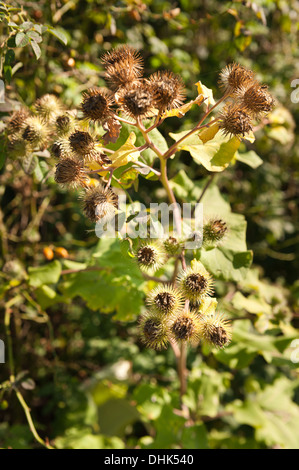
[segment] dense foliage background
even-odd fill
[[[1,104],[1,205],[0,220],[1,242],[1,315],[0,338],[12,347],[14,363],[0,364],[1,407],[0,441],[3,448],[39,448],[18,399],[8,381],[12,366],[16,375],[16,385],[30,408],[33,421],[40,435],[57,448],[299,448],[298,374],[298,322],[298,186],[298,144],[295,129],[299,116],[299,96],[292,82],[299,78],[298,41],[299,1],[268,0],[224,2],[217,0],[184,0],[175,2],[158,0],[96,1],[45,1],[0,3],[1,77],[5,84],[5,103]],[[145,292],[152,284],[144,280],[137,271],[129,276],[118,243],[99,242],[90,223],[83,217],[77,192],[58,188],[53,177],[53,162],[40,156],[29,170],[8,157],[5,133],[5,119],[19,101],[28,106],[45,93],[55,93],[70,107],[80,105],[82,91],[92,86],[105,85],[100,57],[106,51],[124,42],[140,49],[145,60],[146,75],[164,67],[182,75],[191,100],[197,96],[195,84],[199,79],[220,98],[217,82],[220,69],[233,60],[253,69],[261,81],[267,83],[276,100],[276,107],[265,127],[256,131],[256,142],[242,147],[239,159],[215,177],[203,203],[229,204],[233,212],[245,216],[247,223],[247,247],[254,252],[253,265],[243,276],[236,273],[216,281],[216,293],[222,309],[233,319],[234,331],[232,344],[225,350],[191,349],[188,356],[189,386],[184,400],[191,413],[191,423],[180,413],[175,360],[171,350],[159,353],[145,349],[138,339],[136,320],[143,307]],[[172,186],[180,202],[197,200],[209,173],[193,161],[186,151],[170,164],[170,176],[176,175]],[[129,190],[132,197],[144,202],[163,200],[165,196],[157,182],[140,179],[137,197],[134,186]],[[192,109],[185,119],[171,118],[163,124],[161,131],[169,141],[168,134],[190,128],[198,118],[198,109]],[[95,263],[113,268],[100,276],[98,271],[70,272]],[[47,249],[53,251],[54,259],[47,260]]]

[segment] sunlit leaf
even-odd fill
[[[197,87],[199,96],[200,95],[202,95],[205,100],[204,103],[207,108],[209,108],[213,106],[216,103],[213,97],[213,93],[212,90],[203,85],[201,81],[199,81],[195,84]]]
[[[180,118],[184,116],[191,108],[196,103],[199,107],[201,105],[204,99],[203,95],[201,93],[196,99],[189,102],[177,108],[174,108],[163,113],[162,118],[174,117],[175,116]]]
[[[196,163],[203,165],[207,170],[215,172],[221,172],[229,165],[240,145],[240,140],[235,137],[231,138],[227,136],[224,136],[222,132],[217,132],[219,126],[215,125],[211,129],[205,130],[205,132],[193,134],[182,141],[178,146],[178,150],[185,150],[190,153]],[[184,131],[177,134],[171,133],[169,134],[173,139],[177,141],[187,135],[189,131]],[[204,141],[200,140],[202,135]]]

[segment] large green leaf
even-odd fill
[[[235,419],[238,423],[248,425],[254,428],[256,440],[264,442],[268,447],[277,446],[281,448],[292,449],[297,449],[299,444],[299,411],[297,406],[292,400],[293,389],[298,386],[298,381],[291,381],[285,377],[280,377],[272,384],[268,385],[263,389],[244,401],[236,400],[227,406],[227,410],[232,412]]]
[[[33,287],[39,287],[45,284],[54,284],[58,282],[60,276],[61,270],[61,266],[60,261],[56,260],[40,267],[28,267],[29,281],[29,285]]]
[[[60,287],[62,293],[70,298],[78,296],[82,297],[86,302],[88,307],[94,310],[99,310],[103,313],[109,313],[116,312],[115,319],[123,321],[132,321],[140,312],[143,305],[144,296],[143,291],[144,280],[137,265],[129,256],[122,253],[120,247],[119,241],[114,239],[102,239],[98,244],[94,251],[91,263],[93,270],[85,270],[69,275]]]
[[[202,199],[204,215],[205,219],[216,216],[222,218],[227,224],[228,228],[228,232],[223,241],[217,247],[210,249],[201,248],[200,253],[200,260],[213,275],[221,279],[239,281],[245,277],[252,262],[252,252],[247,250],[246,239],[246,231],[247,225],[244,215],[232,213],[229,205],[221,195],[217,185],[212,185],[206,192]]]
[[[196,163],[203,165],[208,171],[217,172],[221,172],[229,165],[240,145],[240,140],[235,137],[230,138],[226,136],[219,130],[213,137],[206,141],[206,132],[202,135],[199,133],[193,134],[181,142],[178,146],[178,150],[184,150],[190,153]],[[184,131],[177,134],[172,133],[168,134],[176,141],[187,135],[189,131]]]
[[[215,276],[222,279],[227,280],[241,281],[245,277],[252,262],[252,252],[247,250],[246,239],[246,232],[247,224],[243,215],[232,213],[229,203],[224,199],[216,185],[212,184],[205,193],[202,199],[204,220],[208,220],[211,217],[221,217],[227,224],[228,228],[228,232],[221,244],[214,248],[202,248],[197,251],[197,255],[206,268]],[[184,202],[194,203],[198,201],[202,193],[206,180],[195,184],[182,169],[170,182],[172,188],[176,196]]]
[[[236,160],[237,160],[244,163],[254,169],[258,168],[263,162],[263,161],[255,151],[251,150],[250,151],[241,153],[237,152],[235,156]]]
[[[204,364],[201,364],[200,368],[194,368],[191,372],[186,394],[183,398],[184,403],[194,413],[199,415],[199,417],[204,416],[214,417],[218,414],[220,406],[221,396],[225,391],[231,378],[231,374],[227,372],[218,372],[208,367]]]

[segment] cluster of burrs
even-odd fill
[[[253,130],[253,121],[259,120],[272,110],[274,104],[274,100],[272,96],[269,92],[267,86],[259,83],[255,77],[254,72],[238,64],[233,63],[224,68],[220,74],[219,84],[224,91],[224,97],[228,97],[228,101],[219,116],[220,118],[219,126],[223,131],[225,135],[234,136],[240,139]]]
[[[14,112],[8,123],[9,155],[13,158],[24,158],[47,148],[58,161],[55,168],[55,181],[63,186],[83,189],[83,212],[93,222],[112,217],[118,205],[118,196],[111,187],[112,175],[116,167],[113,158],[113,152],[104,146],[118,141],[123,116],[137,126],[144,120],[154,117],[156,125],[173,109],[183,105],[186,94],[183,81],[180,76],[169,71],[158,71],[147,77],[143,77],[143,61],[139,53],[132,47],[124,45],[104,54],[102,61],[108,88],[93,87],[83,93],[80,111],[68,110],[55,95],[47,94],[37,100],[31,110],[24,108]],[[146,346],[156,349],[166,347],[169,342],[187,342],[195,344],[201,340],[220,348],[227,345],[231,338],[231,326],[224,316],[215,312],[217,301],[211,297],[213,290],[212,277],[200,262],[193,260],[190,267],[186,268],[170,283],[162,283],[149,294],[147,300],[148,310],[140,319],[141,336]],[[227,101],[217,118],[218,125],[225,135],[241,139],[253,130],[253,121],[263,118],[272,108],[274,101],[266,86],[259,83],[252,71],[238,64],[230,64],[220,72],[220,85],[223,90],[223,96],[219,102]],[[162,241],[143,240],[133,254],[141,270],[154,273],[166,263],[171,255],[178,259],[182,254],[184,241],[171,237]],[[214,247],[225,238],[228,228],[222,217],[212,217],[203,225],[203,247]],[[89,176],[93,172],[101,178],[97,181]]]
[[[142,340],[147,347],[154,349],[166,348],[169,342],[184,342],[194,344],[202,341],[221,349],[231,341],[231,327],[224,315],[215,312],[217,304],[216,299],[210,297],[213,293],[213,280],[210,274],[199,261],[193,260],[190,267],[186,267],[170,282],[163,282],[149,293],[147,300],[148,311],[140,317],[140,332]],[[170,258],[175,258],[178,262],[182,256],[186,240],[172,235],[164,239],[144,240],[139,242],[133,252],[136,261],[141,270],[148,274],[154,274],[167,263]],[[228,232],[227,224],[221,218],[211,217],[203,224],[203,245],[207,247],[215,247],[222,242]]]
[[[181,107],[185,98],[184,82],[180,76],[169,71],[158,71],[147,77],[143,78],[143,61],[139,53],[132,47],[124,45],[104,54],[102,61],[105,71],[105,78],[110,88],[94,87],[86,90],[83,94],[80,110],[68,110],[55,95],[47,94],[38,99],[30,110],[24,107],[13,113],[8,124],[9,156],[13,158],[21,158],[27,164],[34,152],[49,149],[52,155],[58,160],[55,170],[55,181],[63,186],[83,189],[83,213],[93,222],[112,216],[118,204],[117,194],[111,189],[111,178],[104,185],[104,177],[115,169],[112,157],[104,146],[110,142],[116,142],[119,136],[121,125],[121,114],[135,121],[162,116],[169,110]],[[265,86],[258,83],[252,71],[238,64],[232,64],[224,68],[220,75],[220,84],[224,89],[224,97],[229,100],[219,116],[219,126],[225,134],[241,138],[252,130],[252,120],[260,118],[270,111],[273,105],[273,99]],[[92,172],[101,176],[100,181],[89,177]],[[100,126],[105,132],[99,134],[96,125]]]
[[[139,323],[141,340],[147,347],[158,350],[166,348],[169,343],[189,343],[196,346],[201,341],[217,348],[222,348],[229,344],[231,337],[231,325],[223,314],[216,313],[217,300],[209,296],[213,295],[213,280],[210,274],[199,261],[193,260],[191,266],[182,271],[175,280],[173,284],[162,283],[151,291],[147,297],[147,310],[141,317]]]

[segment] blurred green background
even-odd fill
[[[38,433],[59,448],[299,448],[298,373],[298,270],[298,138],[295,131],[299,116],[299,93],[292,82],[299,78],[298,41],[299,1],[268,0],[227,2],[216,0],[164,1],[158,0],[96,1],[76,0],[46,1],[0,3],[1,77],[5,84],[5,103],[0,105],[2,121],[0,125],[1,197],[0,227],[1,235],[1,339],[7,339],[4,321],[8,307],[11,315],[10,328],[17,384],[30,408]],[[269,124],[256,132],[256,141],[241,150],[259,156],[264,162],[255,169],[239,161],[214,178],[222,195],[230,204],[233,212],[244,215],[247,221],[247,244],[254,254],[253,266],[245,279],[227,281],[217,280],[216,291],[222,309],[234,318],[234,340],[226,351],[189,350],[189,389],[184,401],[192,416],[192,426],[179,412],[179,395],[175,361],[171,349],[161,353],[146,350],[139,341],[135,321],[142,308],[146,286],[139,274],[127,280],[117,245],[100,245],[91,225],[82,215],[78,193],[57,187],[53,177],[53,163],[41,158],[32,172],[26,173],[18,163],[9,159],[5,133],[6,116],[20,103],[29,106],[44,93],[55,93],[68,107],[79,107],[83,90],[93,86],[105,86],[101,55],[119,44],[129,44],[141,50],[145,65],[145,76],[159,69],[169,69],[182,75],[186,84],[188,100],[197,96],[195,83],[200,79],[219,99],[218,74],[225,65],[234,61],[251,68],[276,98],[276,108]],[[39,448],[28,426],[23,409],[8,384],[9,365],[0,364],[1,399],[0,446],[6,448]],[[193,185],[201,182],[209,173],[196,165],[186,152],[170,163],[169,177],[185,171]],[[95,256],[114,269],[113,275],[99,278],[97,273],[89,272],[84,276],[68,275],[65,271],[82,268]],[[169,118],[160,129],[169,142],[168,133],[191,128],[198,118],[198,110],[193,108],[185,119]],[[131,197],[145,202],[160,199],[159,184],[145,180],[140,181],[138,195],[130,188]],[[27,21],[33,22],[31,40],[16,39]],[[54,260],[46,262],[44,248],[54,249]]]

